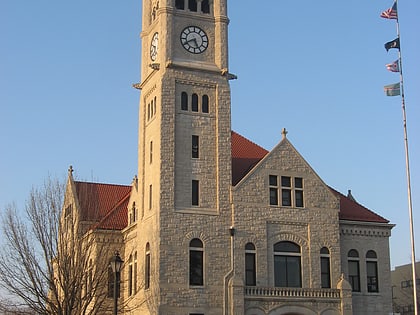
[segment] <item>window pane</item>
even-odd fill
[[[203,285],[203,252],[201,251],[190,250],[190,285]]]
[[[209,0],[203,0],[201,5],[202,7],[202,13],[210,14],[208,13],[210,13],[210,9]]]
[[[199,205],[199,181],[197,180],[192,180],[192,205],[197,206]]]
[[[245,280],[245,284],[251,286],[255,286],[256,284],[256,273],[255,258],[255,254],[251,253],[246,253],[245,256],[245,275],[246,279]]]
[[[360,292],[360,283],[359,266],[359,262],[357,261],[350,261],[348,262],[349,272],[349,281],[352,287],[352,290],[356,292]]]
[[[300,275],[301,270],[300,261],[300,257],[291,256],[293,257],[288,256],[287,259],[287,280],[288,287],[301,287],[301,273]]]
[[[269,185],[272,186],[278,186],[277,181],[277,176],[273,175],[269,175]]]
[[[327,257],[321,257],[321,287],[324,288],[329,288],[331,287],[330,278],[330,259]]]
[[[192,101],[191,110],[195,112],[198,112],[198,95],[194,93],[193,95],[192,93]]]
[[[303,188],[303,180],[304,179],[297,177],[293,180],[295,180],[295,188]]]
[[[290,177],[282,176],[281,179],[281,183],[282,187],[291,187],[291,179]]]
[[[274,251],[277,252],[283,252],[300,253],[301,251],[300,246],[292,242],[288,241],[283,241],[276,243],[274,246]]]
[[[150,253],[146,253],[145,260],[145,289],[148,289],[150,286]]]
[[[203,244],[201,240],[196,238],[192,240],[191,239],[190,246],[190,247],[199,248],[203,248]]]
[[[188,0],[188,4],[189,8],[190,11],[197,12],[197,0]]]
[[[359,257],[359,255],[357,251],[353,249],[349,251],[348,256],[349,257]]]
[[[202,100],[202,112],[205,113],[209,113],[209,97],[207,95],[203,95]]]
[[[245,250],[255,250],[255,245],[251,243],[247,243],[245,246]]]
[[[278,205],[278,189],[276,188],[270,188],[270,205]]]
[[[376,251],[370,250],[369,250],[366,255],[366,258],[376,259],[377,257],[376,253],[374,252]]]
[[[368,261],[366,264],[367,270],[367,284],[368,292],[378,292],[377,270],[377,262]]]
[[[181,95],[181,109],[184,110],[188,110],[188,96],[186,92],[182,92]]]
[[[175,5],[177,9],[185,10],[184,9],[184,0],[176,0],[176,1]]]
[[[195,135],[192,135],[192,158],[199,158],[199,136]]]
[[[287,287],[287,275],[286,258],[283,256],[276,256],[278,255],[274,256],[274,262],[275,282],[275,286],[278,287]]]
[[[285,206],[291,206],[291,190],[289,189],[282,189],[282,205]]]
[[[301,190],[295,190],[295,206],[298,207],[302,207],[304,206],[303,199],[303,191]]]

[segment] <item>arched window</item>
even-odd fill
[[[186,92],[182,92],[181,95],[181,110],[188,110],[188,94]]]
[[[128,294],[130,297],[133,293],[133,259],[132,255],[130,255],[128,265]]]
[[[156,108],[157,98],[155,95],[154,100],[154,101],[153,105],[154,103],[153,108],[153,115],[157,114],[156,113]]]
[[[209,99],[208,95],[203,95],[202,98],[202,112],[205,113],[209,113]]]
[[[367,283],[367,288],[368,292],[377,292],[379,291],[378,280],[378,274],[377,257],[376,252],[372,250],[369,250],[366,255],[366,261]]]
[[[175,5],[176,9],[183,10],[185,9],[184,4],[184,0],[176,0],[175,3]]]
[[[330,254],[328,248],[324,247],[320,249],[320,253],[321,273],[321,287],[324,288],[331,288],[330,271]]]
[[[150,274],[151,262],[150,247],[149,243],[146,244],[145,253],[145,265],[144,269],[145,273],[145,285],[144,283],[145,289],[149,289],[150,287]]]
[[[280,287],[302,287],[301,278],[301,250],[300,246],[292,242],[288,241],[282,241],[274,244],[274,260],[275,286]]]
[[[193,95],[192,93],[192,99],[191,110],[194,112],[198,112],[198,95],[194,93]]]
[[[359,259],[359,255],[357,251],[353,249],[348,252],[348,275],[349,281],[352,287],[352,291],[356,292],[360,292],[360,276]]]
[[[196,239],[191,240],[189,248],[189,284],[193,286],[201,286],[204,284],[204,280],[203,273],[204,267],[203,263],[204,255],[203,243],[200,239],[194,238]]]
[[[197,12],[197,0],[188,0],[188,9],[193,12]]]
[[[253,243],[247,243],[245,246],[245,285],[250,286],[255,286],[256,284],[256,252],[255,247]]]
[[[210,12],[210,5],[209,0],[203,0],[201,3],[201,9],[202,13],[209,14]]]

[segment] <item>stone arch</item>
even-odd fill
[[[253,307],[248,309],[247,309],[245,313],[245,315],[266,315],[266,314],[261,308]]]
[[[285,305],[272,310],[267,314],[270,315],[317,315],[317,312],[310,309],[310,308],[302,306],[292,305]]]
[[[341,313],[337,310],[332,308],[327,309],[324,310],[319,314],[324,315],[338,315]]]

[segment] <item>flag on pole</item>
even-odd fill
[[[381,13],[380,17],[388,19],[398,19],[397,10],[397,1],[395,0],[392,7],[386,10]]]
[[[399,38],[397,38],[393,40],[384,44],[384,46],[387,51],[389,51],[389,49],[395,48],[400,49],[400,42]]]
[[[400,72],[399,64],[399,60],[394,61],[393,63],[387,64],[386,65],[387,70],[393,72]]]
[[[387,97],[388,96],[395,96],[400,95],[400,83],[394,83],[396,84],[392,84],[384,86],[384,91]]]

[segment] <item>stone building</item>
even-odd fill
[[[394,313],[404,315],[414,315],[414,292],[413,277],[412,264],[405,264],[407,265],[396,266],[394,270],[391,271],[392,283],[392,293],[393,309]],[[416,275],[416,292],[418,298],[420,295],[420,276]],[[417,272],[420,268],[420,262],[416,262],[415,267]],[[417,308],[420,309],[420,303]]]
[[[393,224],[356,202],[350,193],[346,196],[325,184],[289,141],[285,129],[277,146],[270,152],[231,130],[231,108],[229,80],[236,77],[229,72],[227,36],[228,30],[227,0],[144,0],[142,11],[141,83],[134,86],[141,90],[139,113],[138,174],[129,186],[74,181],[69,171],[68,192],[64,208],[70,207],[91,233],[106,235],[125,262],[121,277],[121,314],[203,315],[282,315],[387,314],[391,312],[391,286],[389,244]],[[96,208],[94,217],[90,212],[92,203]]]

